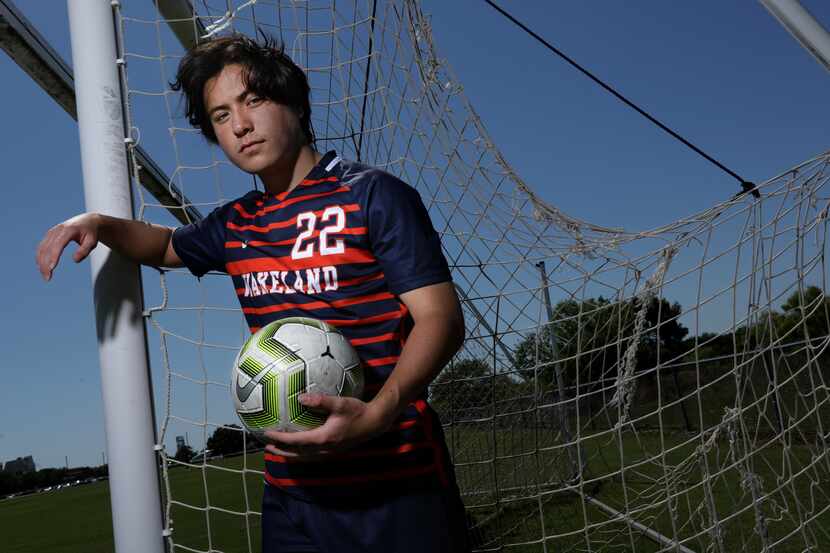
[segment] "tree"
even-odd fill
[[[600,296],[579,301],[566,299],[555,305],[553,323],[545,325],[537,332],[529,334],[516,348],[515,369],[525,380],[536,378],[543,390],[550,390],[558,387],[556,371],[560,372],[566,390],[577,384],[577,373],[579,385],[592,387],[602,380],[616,377],[627,349],[634,337],[636,317],[640,307],[636,299],[620,302],[612,302]],[[675,358],[684,351],[684,340],[689,330],[676,320],[683,310],[678,302],[670,303],[665,299],[652,298],[646,308],[644,329],[637,346],[635,371],[656,367],[658,356],[661,363]],[[588,390],[576,390],[577,395]]]
[[[178,448],[174,457],[177,461],[184,462],[188,462],[192,458],[195,453],[193,449],[188,445],[183,445]]]
[[[625,303],[613,303],[602,297],[579,300],[564,300],[555,305],[553,323],[542,326],[539,331],[530,334],[518,344],[514,358],[514,369],[526,382],[535,378],[542,392],[558,387],[556,371],[560,372],[565,387],[573,386],[578,371],[581,385],[595,381],[610,373],[615,373],[621,346],[620,339],[632,325],[633,318],[630,305]]]
[[[778,320],[778,329],[780,336],[792,330],[786,341],[788,342],[800,340],[821,338],[830,334],[830,300],[819,287],[809,286],[801,292],[797,290],[790,295],[782,306],[783,313]]]
[[[483,415],[483,410],[490,411],[499,394],[499,388],[510,385],[510,379],[504,374],[494,374],[491,366],[483,360],[475,358],[458,360],[445,368],[434,381],[430,389],[430,402],[436,410],[446,415],[463,412],[476,417],[476,411]]]
[[[689,330],[678,322],[678,317],[683,312],[679,302],[670,303],[664,298],[659,299],[655,298],[649,302],[646,313],[646,324],[647,332],[641,337],[637,351],[637,369],[643,369],[652,368],[658,365],[658,350],[660,363],[668,362],[684,352],[684,340]]]
[[[228,455],[242,452],[244,448],[244,437],[241,428],[235,424],[218,427],[207,441],[206,448],[210,450],[213,455]]]

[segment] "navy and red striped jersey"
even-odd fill
[[[417,191],[395,177],[379,169],[343,160],[329,151],[294,190],[275,195],[254,191],[217,209],[199,222],[176,229],[172,239],[173,247],[186,266],[198,277],[210,271],[225,271],[232,277],[234,287],[251,332],[281,317],[303,316],[321,319],[338,328],[355,347],[363,363],[366,380],[366,400],[371,399],[394,368],[413,320],[398,295],[421,287],[452,280],[438,237]],[[266,454],[266,481],[307,499],[324,499],[376,490],[399,490],[445,484],[454,479],[439,422],[423,397],[409,406],[390,431],[352,450],[315,462]]]

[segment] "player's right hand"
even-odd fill
[[[51,228],[40,243],[36,253],[36,261],[39,270],[44,280],[49,281],[63,251],[70,241],[74,241],[79,245],[73,256],[75,263],[79,262],[86,258],[97,245],[100,219],[96,213],[84,213],[71,218]]]

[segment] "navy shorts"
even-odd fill
[[[296,498],[274,486],[266,485],[263,499],[262,520],[262,553],[365,553],[369,552],[424,553],[466,553],[470,550],[467,534],[464,508],[456,490],[451,489],[421,491],[392,497],[358,506],[333,506],[307,502]]]

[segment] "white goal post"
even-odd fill
[[[143,308],[144,303],[139,267],[100,243],[90,255],[103,397],[114,540],[117,553],[163,553],[164,546],[155,421],[150,381]],[[113,12],[110,1],[67,0],[76,86],[76,98],[86,210],[127,219],[134,219],[132,196],[125,144],[128,134],[124,118]]]

